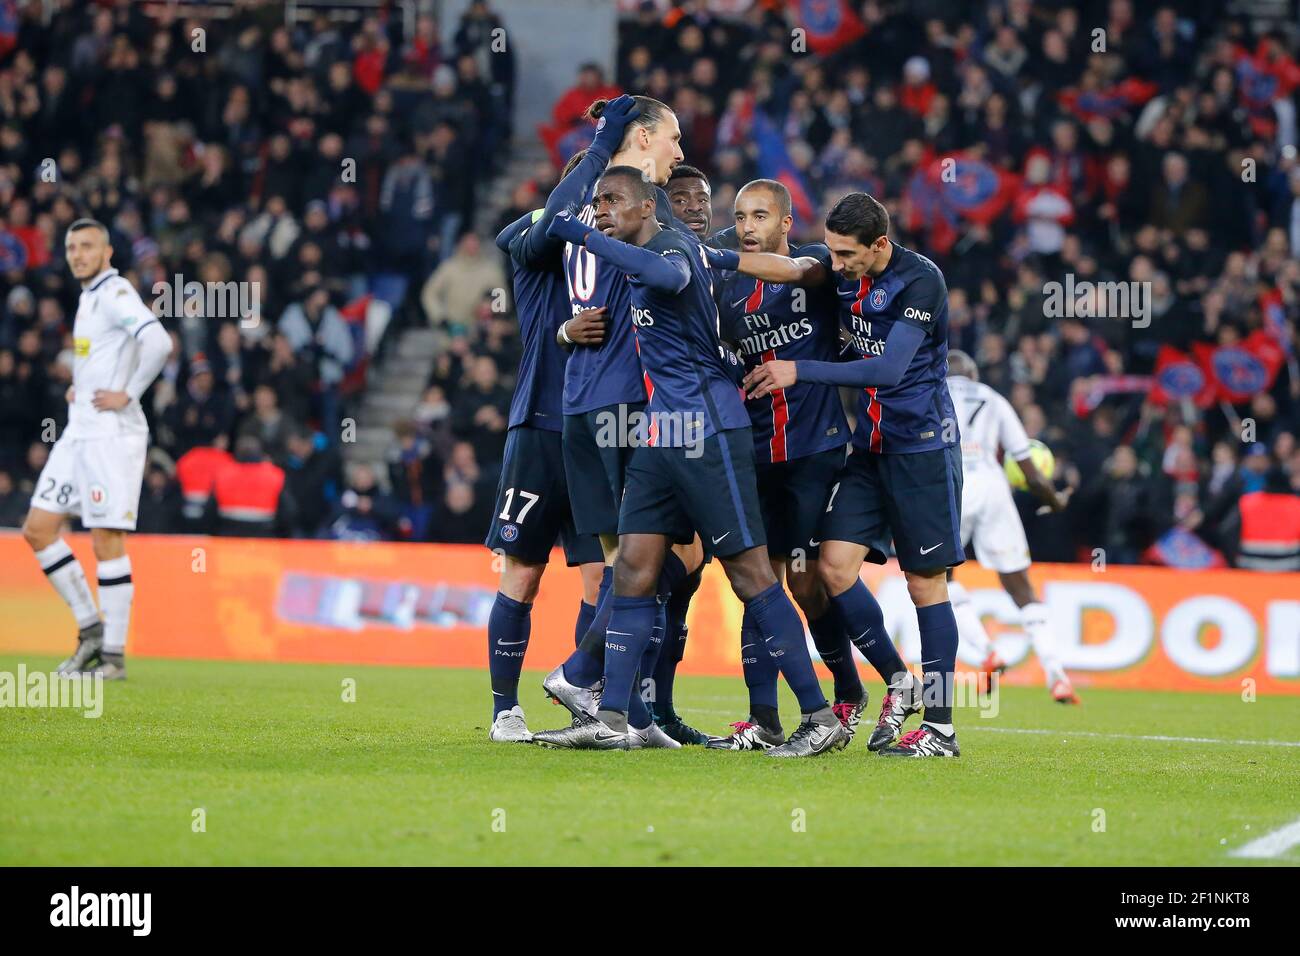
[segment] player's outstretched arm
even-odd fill
[[[592,253],[610,262],[649,287],[672,293],[679,292],[686,288],[691,278],[690,265],[685,261],[685,251],[675,249],[663,254],[611,238],[589,226],[568,212],[558,215],[547,231],[553,238],[585,246]]]
[[[535,220],[541,216],[543,210],[534,210],[521,216],[513,222],[502,229],[495,238],[495,243],[498,249],[507,254],[511,253],[511,246]]]
[[[604,171],[621,144],[626,127],[640,114],[633,97],[624,94],[606,105],[592,143],[583,159],[555,188],[548,198],[540,217],[528,232],[519,250],[523,258],[517,258],[523,265],[533,267],[555,249],[555,242],[548,234],[549,226],[560,213],[576,209],[584,200],[589,189]]]
[[[793,258],[772,253],[760,253],[740,252],[728,249],[717,249],[705,246],[706,256],[711,267],[729,271],[737,271],[766,282],[813,286],[821,284],[827,280],[829,273],[824,264],[815,258],[809,256]]]
[[[1027,455],[1022,459],[1016,459],[1024,475],[1028,490],[1051,510],[1055,512],[1065,511],[1071,493],[1070,488],[1063,492],[1057,491],[1050,480],[1046,478],[1033,461],[1031,456]]]
[[[855,387],[892,387],[900,382],[917,351],[926,339],[926,332],[915,325],[899,322],[889,332],[881,355],[850,362],[833,362],[804,360],[766,362],[753,369],[744,380],[748,398],[761,398],[778,389],[788,387],[798,381]]]

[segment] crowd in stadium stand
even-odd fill
[[[1204,565],[1238,561],[1242,509],[1300,524],[1300,377],[1296,364],[1300,284],[1300,163],[1295,152],[1300,69],[1296,32],[1262,31],[1205,3],[848,0],[817,5],[831,14],[805,24],[780,0],[653,0],[623,3],[615,76],[586,65],[539,134],[558,164],[591,136],[580,107],[596,96],[627,89],[664,99],[680,116],[685,156],[713,181],[715,225],[725,227],[736,188],[757,175],[777,176],[793,187],[797,238],[818,239],[823,211],[847,190],[867,190],[887,202],[897,240],[936,259],[949,282],[952,344],[974,355],[985,380],[1011,399],[1031,433],[1056,452],[1059,478],[1077,489],[1064,515],[1025,516],[1037,560],[1095,560]],[[0,526],[18,523],[45,453],[41,422],[62,420],[76,290],[61,261],[62,229],[78,215],[96,215],[112,228],[117,265],[143,290],[173,274],[260,282],[262,320],[252,328],[195,314],[168,320],[177,352],[147,399],[157,448],[147,479],[141,530],[187,529],[174,463],[193,447],[254,445],[287,471],[295,505],[280,534],[479,541],[486,527],[519,345],[512,317],[491,307],[507,276],[495,249],[469,229],[475,185],[493,173],[508,141],[535,135],[506,125],[515,81],[511,59],[485,52],[495,13],[476,1],[455,29],[422,16],[411,38],[392,20],[343,27],[324,18],[287,30],[281,4],[240,0],[234,21],[197,24],[123,2],[93,4],[42,27],[37,3],[22,4],[15,42],[0,45]],[[390,302],[398,323],[429,322],[441,346],[424,396],[398,432],[386,475],[340,467],[338,430],[321,426],[354,407],[366,366],[365,297]],[[1137,283],[1149,295],[1139,314],[1091,315],[1053,291],[1088,283]],[[550,168],[517,187],[501,223],[540,203],[556,178]],[[192,27],[206,27],[206,56],[190,56]],[[356,182],[340,181],[339,164],[356,159]],[[52,183],[40,176],[46,157],[58,172]]]
[[[1103,560],[1208,566],[1237,559],[1243,509],[1300,539],[1300,372],[1296,360],[1300,311],[1300,164],[1295,151],[1300,69],[1295,21],[1276,33],[1227,16],[1215,4],[1106,2],[850,2],[818,5],[839,15],[804,24],[785,15],[798,4],[754,3],[742,17],[718,17],[702,2],[633,4],[621,27],[617,87],[653,95],[672,105],[682,124],[684,155],[712,179],[715,226],[726,227],[736,188],[757,175],[779,177],[794,189],[796,236],[818,240],[825,209],[847,191],[865,190],[887,202],[897,240],[936,259],[949,283],[952,344],[975,356],[985,380],[1011,399],[1032,434],[1055,450],[1061,477],[1077,489],[1065,515],[1036,517],[1024,496],[1032,552],[1039,560]],[[1053,283],[1149,282],[1149,309],[1108,317],[1053,309]]]
[[[422,15],[406,37],[400,16],[340,22],[323,14],[290,28],[280,1],[236,0],[230,19],[190,20],[173,4],[150,9],[122,0],[64,4],[47,24],[43,3],[2,1],[0,32],[0,527],[21,524],[36,476],[64,423],[72,363],[72,326],[79,290],[63,262],[61,241],[69,222],[91,215],[110,228],[114,266],[130,278],[173,336],[174,355],[144,401],[154,440],[139,517],[140,531],[227,530],[198,500],[230,459],[267,459],[285,473],[284,506],[269,534],[391,539],[428,536],[428,526],[464,539],[480,537],[504,432],[489,410],[505,407],[515,326],[498,315],[480,321],[483,284],[505,285],[497,252],[483,253],[469,228],[477,189],[502,166],[514,87],[512,53],[488,50],[498,19],[486,2],[472,2],[451,30]],[[342,467],[340,422],[356,411],[375,344],[366,327],[377,301],[393,309],[392,328],[429,321],[453,340],[410,424],[400,426],[387,477],[362,464]],[[190,282],[243,284],[238,306],[183,289]]]

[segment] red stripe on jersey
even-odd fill
[[[647,408],[649,401],[653,398],[654,390],[654,386],[649,374],[645,371],[643,366],[643,381],[647,396]],[[656,445],[657,433],[657,429],[653,420],[651,420],[648,430],[647,437],[647,445],[652,446]],[[640,349],[639,337],[636,335],[634,326],[634,345],[639,359]]]
[[[872,283],[871,277],[864,275],[860,280],[859,287],[855,300],[851,308],[851,313],[862,318],[862,304],[867,294],[870,290]]]
[[[882,451],[883,436],[881,425],[882,407],[876,397],[877,387],[869,387],[864,390],[869,398],[867,413],[872,422],[872,429],[869,444],[869,451],[877,453]]]
[[[771,462],[783,462],[788,460],[787,437],[787,426],[789,422],[789,407],[785,389],[781,388],[771,392],[773,436],[770,442]],[[763,363],[776,360],[775,350],[766,350],[760,358]]]
[[[764,289],[764,283],[760,280],[756,280],[756,286],[746,302],[745,307],[746,312],[753,312],[761,308]]]

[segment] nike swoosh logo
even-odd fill
[[[742,651],[749,648],[755,646],[751,643],[752,644],[748,644],[742,645]]]
[[[731,533],[732,532],[728,531],[721,536],[712,538],[712,543],[715,545],[727,537]]]
[[[599,731],[594,739],[598,742],[601,742],[618,739],[626,735],[613,732],[602,735]],[[648,739],[648,736],[643,739]]]
[[[747,296],[733,303],[732,304],[731,308],[739,308],[745,304],[748,300],[749,296]]]
[[[922,666],[926,666],[932,664],[938,663],[940,659],[936,659],[931,661],[921,661]]]
[[[821,747],[814,743],[812,746],[813,753],[818,754],[824,751],[825,749],[834,738],[834,733],[828,732],[821,742]]]
[[[509,642],[498,642],[498,646],[513,646],[526,643],[528,642],[525,640],[519,640],[521,641]]]
[[[819,540],[810,540],[809,544],[813,547],[819,546],[822,542]]]
[[[633,636],[633,634],[629,632],[623,632],[615,631],[611,629],[607,629],[607,634],[615,634],[628,637]]]
[[[919,549],[921,555],[925,555],[935,550],[943,544],[943,541],[929,548],[923,548]]]

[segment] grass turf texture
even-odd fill
[[[0,864],[198,865],[275,864],[883,864],[1217,865],[1238,863],[1227,852],[1296,818],[1300,747],[1121,739],[1077,734],[1163,735],[1251,740],[1300,740],[1296,699],[1244,701],[1235,696],[1086,691],[1082,708],[1057,706],[1042,689],[1005,688],[996,720],[958,710],[959,760],[885,760],[864,749],[882,689],[871,683],[872,704],[855,742],[841,753],[808,760],[776,761],[757,754],[688,750],[586,754],[488,743],[488,676],[478,671],[148,660],[134,659],[127,684],[106,685],[103,717],[86,720],[78,710],[0,709]],[[742,680],[683,677],[676,694],[684,718],[715,734],[746,713]],[[526,672],[521,695],[533,730],[564,725],[564,712],[543,699],[540,672]],[[55,659],[0,657],[0,670],[52,670]],[[356,702],[342,702],[342,682],[356,679]],[[206,811],[206,832],[192,832],[193,809]],[[1049,730],[1047,734],[996,733],[988,728]],[[1105,810],[1105,831],[1094,832],[1095,809]],[[504,810],[505,833],[492,830],[497,809]],[[1274,862],[1300,863],[1299,847]],[[795,832],[796,810],[804,810],[805,832]],[[789,733],[798,714],[782,713]]]

